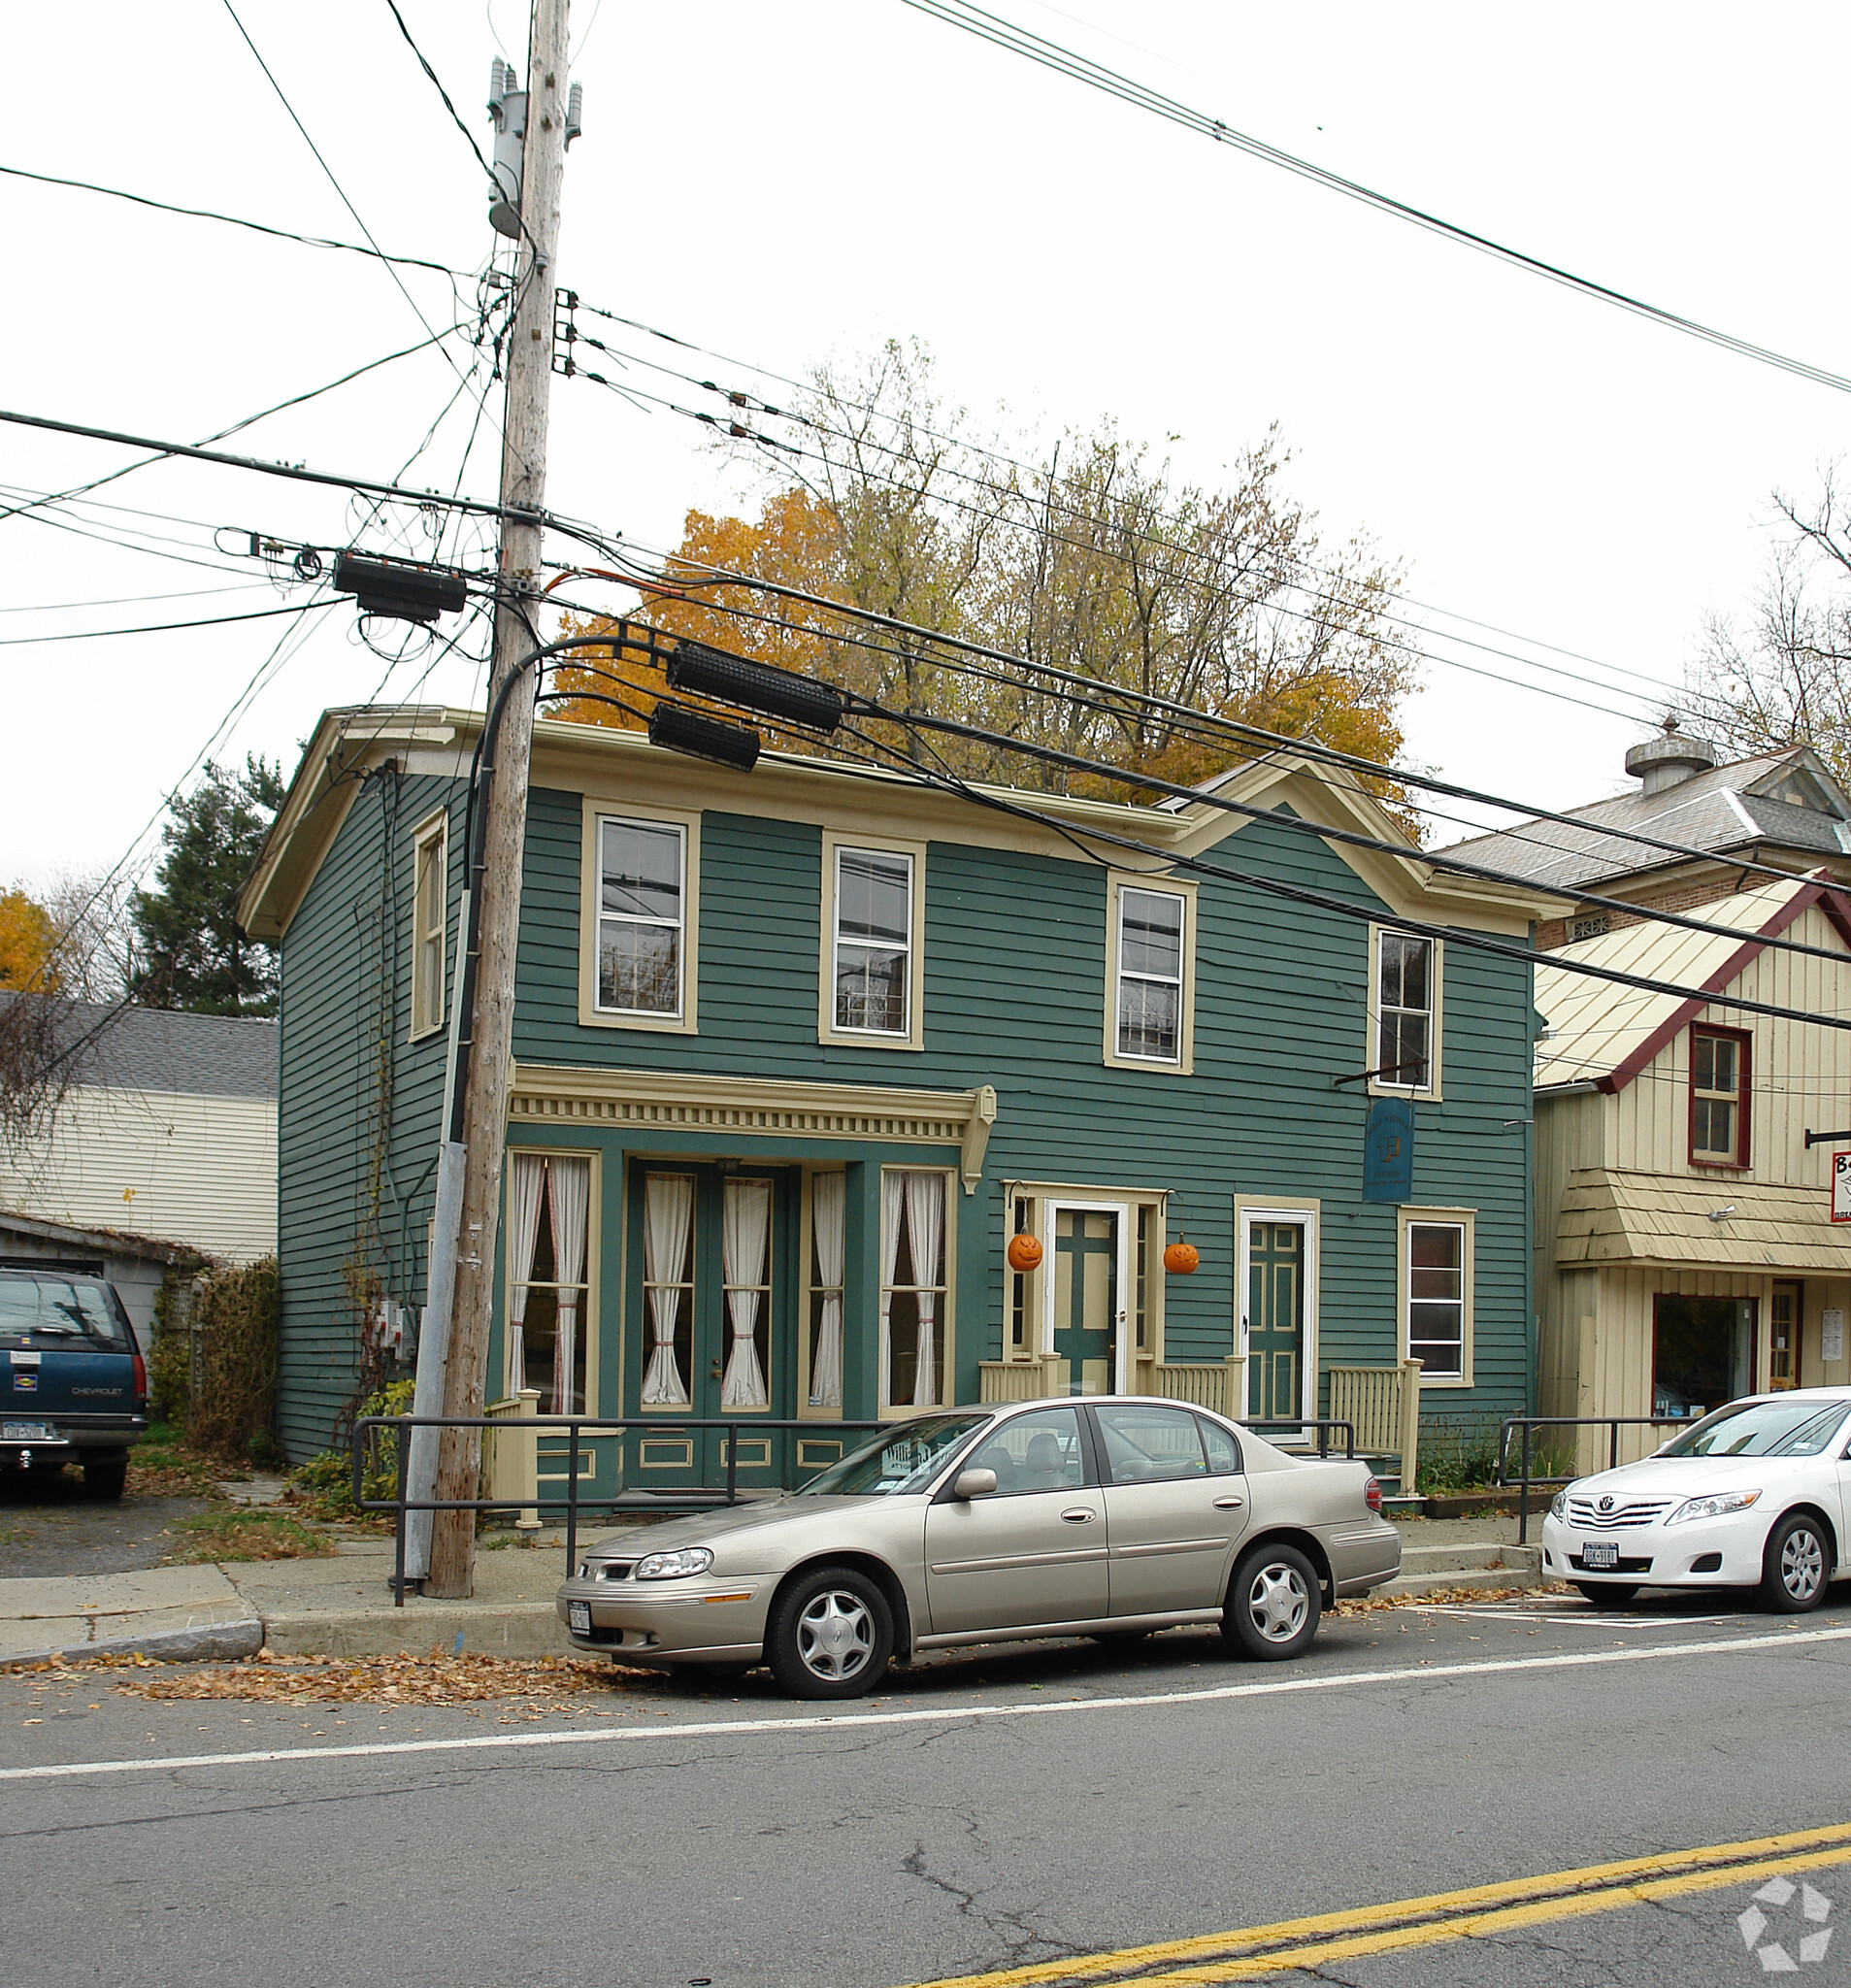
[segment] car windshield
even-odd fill
[[[41,1346],[86,1343],[116,1351],[129,1351],[129,1339],[113,1304],[109,1287],[97,1282],[51,1275],[0,1275],[0,1340],[30,1341]]]
[[[1818,1455],[1830,1447],[1851,1406],[1841,1400],[1823,1404],[1813,1401],[1754,1401],[1723,1407],[1656,1452],[1661,1457],[1804,1457]]]
[[[804,1486],[798,1495],[897,1495],[921,1490],[950,1449],[992,1418],[987,1413],[967,1412],[923,1418],[876,1435]]]

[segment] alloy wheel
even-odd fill
[[[1809,1603],[1822,1587],[1825,1574],[1824,1550],[1818,1535],[1804,1526],[1791,1532],[1781,1546],[1779,1577],[1788,1595],[1797,1603]]]
[[[876,1638],[876,1628],[870,1610],[861,1597],[846,1589],[830,1588],[815,1596],[804,1608],[797,1624],[798,1650],[805,1667],[817,1678],[838,1684],[855,1676],[871,1660]]]
[[[1256,1631],[1270,1642],[1285,1642],[1298,1634],[1304,1624],[1309,1605],[1309,1598],[1299,1570],[1286,1563],[1273,1562],[1257,1570],[1247,1596],[1247,1607]]]

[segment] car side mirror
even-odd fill
[[[954,1499],[964,1501],[993,1495],[997,1489],[998,1479],[994,1469],[973,1467],[961,1472],[954,1483],[952,1493]]]

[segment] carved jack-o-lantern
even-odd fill
[[[1031,1234],[1021,1233],[1011,1238],[1007,1250],[1007,1260],[1011,1270],[1020,1273],[1028,1273],[1037,1269],[1042,1260],[1043,1248],[1039,1240]]]
[[[1189,1275],[1194,1273],[1199,1265],[1201,1255],[1195,1246],[1182,1239],[1168,1245],[1164,1253],[1164,1265],[1167,1272],[1176,1275]]]

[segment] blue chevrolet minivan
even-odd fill
[[[129,1318],[116,1288],[104,1278],[49,1269],[0,1268],[0,1469],[43,1470],[76,1461],[82,1468],[86,1494],[97,1499],[117,1500],[123,1491],[129,1448],[147,1430],[147,1376]]]

